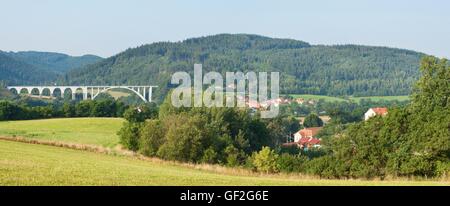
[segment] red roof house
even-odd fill
[[[384,116],[388,113],[388,109],[384,107],[377,107],[375,108],[370,108],[365,114],[364,118],[366,121],[370,118],[377,115]]]
[[[300,130],[296,133],[294,135],[294,142],[288,143],[283,144],[283,146],[291,146],[296,145],[301,148],[317,147],[320,146],[321,140],[314,137],[323,128],[321,127],[310,127],[312,128],[307,128]]]

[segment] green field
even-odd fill
[[[314,100],[319,101],[317,100],[323,99],[325,101],[329,102],[333,102],[340,101],[338,102],[344,101],[348,101],[344,99],[343,98],[327,96],[322,95],[318,95],[300,94],[289,94],[289,96],[292,96],[294,98],[302,98],[306,100]]]
[[[110,90],[106,92],[111,95],[114,99],[117,99],[121,97],[126,97],[131,95],[133,95],[128,92],[117,90]]]
[[[119,139],[116,133],[121,127],[124,119],[116,118],[73,118],[69,119],[53,119],[35,120],[13,121],[0,121],[0,136],[15,137],[23,137],[29,139],[60,142],[93,145],[97,145],[105,147],[114,147],[119,143]]]
[[[314,100],[318,101],[318,100],[322,99],[327,102],[334,102],[353,101],[358,102],[362,100],[363,99],[375,101],[383,101],[381,100],[387,101],[391,101],[395,100],[400,101],[404,101],[409,100],[409,96],[381,96],[361,97],[350,97],[346,98],[336,97],[321,95],[298,94],[297,94],[290,94],[288,95],[294,98],[302,98],[306,100]]]
[[[229,174],[222,172],[210,171],[206,169],[199,169],[174,163],[157,161],[143,160],[127,156],[117,156],[50,146],[24,143],[0,140],[0,185],[445,185],[449,182],[415,181],[374,181],[352,180],[324,180],[308,178],[297,176],[276,175],[268,176],[255,174],[251,175]]]
[[[405,101],[409,100],[409,96],[373,96],[371,97],[351,97],[350,99],[355,101],[358,102],[362,99],[370,100],[375,101],[383,101],[381,100],[387,101],[391,101],[395,100],[400,101]]]

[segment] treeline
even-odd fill
[[[45,105],[36,106],[32,106],[25,104],[12,101],[0,100],[0,120],[22,120],[39,119],[65,117],[123,117],[124,113],[130,107],[121,102],[107,99],[105,100],[89,100],[78,102],[65,102],[62,104],[59,102],[46,103]],[[146,104],[138,107],[146,117],[151,117],[151,114],[156,112],[156,106],[153,104]]]
[[[239,35],[223,34],[191,39],[175,43],[165,42],[150,44],[127,50],[121,53],[92,65],[87,66],[82,69],[72,71],[60,82],[66,84],[146,84],[150,82],[159,86],[154,96],[162,101],[164,97],[170,89],[170,79],[172,74],[179,71],[186,71],[192,73],[194,63],[202,63],[204,71],[216,71],[222,73],[233,71],[257,71],[280,72],[280,82],[281,92],[287,94],[317,94],[333,96],[349,95],[364,96],[408,95],[411,91],[412,85],[419,77],[418,66],[422,54],[411,51],[381,47],[374,47],[350,45],[340,46],[313,46],[301,41],[285,39],[276,39],[253,35],[237,34]]]

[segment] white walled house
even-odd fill
[[[383,107],[381,108],[382,107],[379,107],[375,108],[370,108],[364,115],[364,120],[366,121],[372,117],[378,115],[384,116],[385,115],[388,113],[388,109]]]

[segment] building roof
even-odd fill
[[[320,144],[321,140],[316,138],[310,137],[302,137],[299,141],[298,143],[302,145],[308,144],[317,145],[315,144]]]
[[[312,127],[310,128],[306,128],[298,131],[297,133],[301,133],[299,134],[303,137],[313,137],[323,128],[321,127]]]
[[[376,114],[381,115],[387,114],[388,110],[386,107],[374,107],[376,108],[371,108]]]

